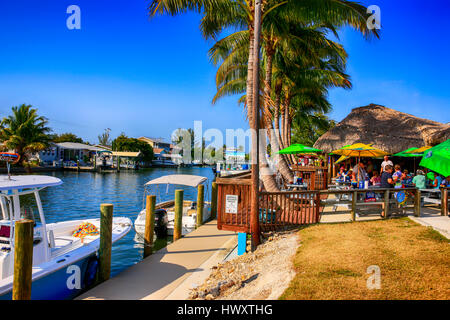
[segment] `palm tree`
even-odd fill
[[[20,162],[23,166],[24,161],[26,161],[29,154],[40,151],[48,147],[49,143],[49,138],[48,134],[51,130],[47,126],[47,119],[37,114],[37,109],[33,109],[31,105],[22,104],[21,106],[12,107],[13,114],[3,119],[0,124],[0,140],[3,144],[3,150],[13,150],[20,155]]]
[[[305,103],[306,97],[305,88],[296,88],[298,81],[293,81],[287,87],[275,77],[271,76],[273,69],[272,62],[278,52],[290,58],[290,51],[281,50],[277,48],[277,44],[293,33],[290,28],[297,25],[306,26],[311,25],[324,27],[336,34],[336,28],[344,26],[350,26],[359,31],[367,38],[374,36],[378,37],[377,30],[368,30],[366,22],[368,15],[365,7],[355,2],[344,0],[264,0],[262,12],[262,39],[264,60],[266,69],[264,91],[265,102],[260,112],[267,113],[260,118],[266,122],[270,121],[268,116],[269,106],[268,98],[272,98],[275,90],[274,128],[278,126],[278,115],[282,113],[283,117],[281,135],[275,134],[281,145],[290,143],[290,125],[295,110],[303,105],[312,106],[314,102]],[[217,42],[217,48],[221,50],[217,57],[212,57],[213,62],[223,61],[217,73],[218,89],[214,102],[221,96],[245,92],[246,96],[240,97],[239,102],[244,102],[249,122],[253,123],[254,114],[250,111],[253,104],[254,62],[254,1],[240,0],[152,0],[149,8],[151,16],[158,14],[169,14],[173,15],[186,12],[188,10],[194,10],[203,14],[201,29],[205,36],[216,39],[221,32],[230,28],[239,29],[236,33],[229,36],[225,39],[236,44],[232,46],[224,45],[223,39]],[[306,55],[297,53],[293,56],[302,58],[303,62],[298,65],[296,69],[303,68],[304,77],[317,78],[322,82],[337,86],[341,86],[339,82],[349,85],[348,79],[343,75],[330,75],[334,72],[338,74],[340,70],[324,69],[319,65],[325,54],[319,54],[313,65],[320,69],[310,72],[311,64],[314,60],[306,59]],[[263,182],[268,190],[272,189],[273,183],[271,176],[263,177]],[[301,36],[295,35],[299,41],[303,40]],[[292,107],[292,103],[301,103]],[[334,62],[330,59],[323,62]],[[246,61],[241,59],[247,55]],[[322,92],[326,93],[326,88],[323,88]],[[277,20],[283,23],[276,24]],[[292,68],[288,63],[287,67]]]

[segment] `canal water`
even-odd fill
[[[63,185],[47,188],[40,192],[47,223],[88,218],[100,218],[100,203],[112,203],[114,207],[114,216],[120,216],[129,217],[134,222],[138,214],[143,208],[143,200],[144,184],[149,181],[158,177],[171,174],[186,174],[199,175],[208,178],[207,186],[205,190],[205,201],[209,201],[211,194],[211,183],[214,177],[211,167],[193,167],[191,168],[162,168],[142,169],[137,171],[123,170],[119,173],[63,172],[45,173],[59,178],[63,181]],[[113,276],[142,260],[143,252],[142,238],[136,237],[134,227],[126,236],[114,244],[112,251],[112,268],[111,272]],[[159,193],[162,201],[172,199],[174,195],[174,188],[159,187]],[[184,199],[196,200],[196,188],[177,186],[176,189],[184,189]],[[157,241],[155,250],[164,246],[171,240],[170,235],[168,240]]]

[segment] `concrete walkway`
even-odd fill
[[[217,220],[209,222],[177,241],[160,250],[137,264],[127,269],[111,279],[101,284],[80,296],[76,299],[132,300],[147,299],[155,300],[172,299],[186,299],[193,285],[202,283],[209,274],[209,268],[218,262],[222,261],[228,252],[232,250],[237,242],[237,233],[217,230]]]
[[[420,217],[414,217],[414,215],[409,215],[409,218],[414,221],[425,226],[429,226],[440,233],[447,238],[450,239],[450,217],[446,216],[442,216],[440,213],[440,208],[436,209],[428,208],[422,208]]]

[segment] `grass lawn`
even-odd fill
[[[280,299],[296,300],[315,299],[450,299],[450,241],[431,228],[424,227],[406,218],[352,223],[322,224],[305,227],[299,231],[300,243],[294,261],[296,275]],[[367,289],[367,281],[374,273],[367,274],[367,268],[372,265],[379,266],[381,273],[381,289]]]

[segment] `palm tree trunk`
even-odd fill
[[[271,96],[272,78],[272,67],[274,52],[274,50],[269,41],[266,48],[266,54],[267,60],[265,80],[265,110],[267,114],[270,114],[269,109],[269,97]],[[267,131],[272,151],[272,155],[274,155],[274,151],[280,150],[280,146],[276,134],[272,134],[275,130],[271,119],[267,119],[266,123]],[[287,164],[283,155],[276,155],[278,158],[278,169],[285,180],[285,181],[292,182],[294,177]],[[265,177],[266,182],[269,187],[273,189],[272,183],[276,181],[268,180],[271,178]],[[278,105],[275,106],[276,119],[280,118],[279,117],[278,112]]]

